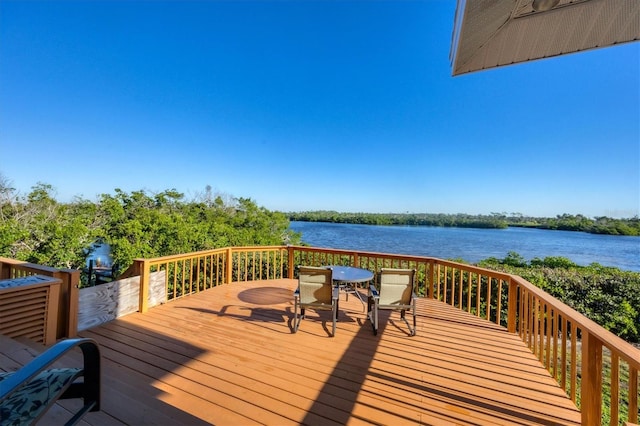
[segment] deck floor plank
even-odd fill
[[[291,293],[297,283],[292,280],[277,280],[221,286],[150,309],[146,314],[131,314],[81,333],[100,342],[103,359],[103,412],[85,415],[84,423],[90,425],[106,424],[104,419],[113,419],[114,424],[203,424],[234,425],[257,424],[359,425],[372,424],[405,425],[530,425],[547,424],[576,426],[580,424],[580,413],[535,357],[516,336],[510,334],[503,328],[439,302],[419,299],[417,336],[408,336],[406,324],[394,313],[382,312],[379,335],[374,336],[358,299],[341,295],[339,319],[336,336],[330,337],[330,313],[309,310],[297,333],[292,333],[293,302]],[[3,360],[0,355],[0,368],[24,361]]]

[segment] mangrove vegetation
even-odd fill
[[[488,215],[418,213],[345,213],[333,211],[307,211],[286,213],[290,220],[295,221],[341,223],[375,225],[427,226],[501,229],[509,227],[522,227],[555,230],[578,231],[597,234],[640,236],[640,218],[637,216],[625,219],[610,218],[605,216],[593,218],[589,218],[580,214],[576,215],[565,214],[559,215],[554,218],[532,217],[517,213],[492,213]]]

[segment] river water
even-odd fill
[[[303,242],[316,247],[426,256],[448,259],[462,259],[472,264],[490,257],[502,259],[511,251],[518,253],[528,261],[536,257],[542,259],[550,256],[567,258],[579,265],[588,265],[592,263],[640,272],[640,237],[598,235],[579,232],[546,230],[522,228],[492,229],[457,228],[413,226],[381,226],[292,221],[290,226],[291,230],[301,233]]]

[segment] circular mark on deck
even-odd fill
[[[271,305],[283,303],[293,300],[293,292],[290,290],[277,287],[261,287],[259,288],[249,289],[241,291],[238,295],[239,299],[244,302],[259,305]]]

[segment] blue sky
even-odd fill
[[[159,191],[174,188],[193,198],[209,185],[218,193],[250,199],[270,210],[305,211],[470,213],[515,212],[539,217],[566,213],[593,216],[631,217],[640,214],[640,42],[453,77],[449,57],[455,1],[189,1],[1,1],[0,6],[0,172],[24,195],[39,181],[53,185],[61,202],[79,196],[92,200],[115,189]]]

